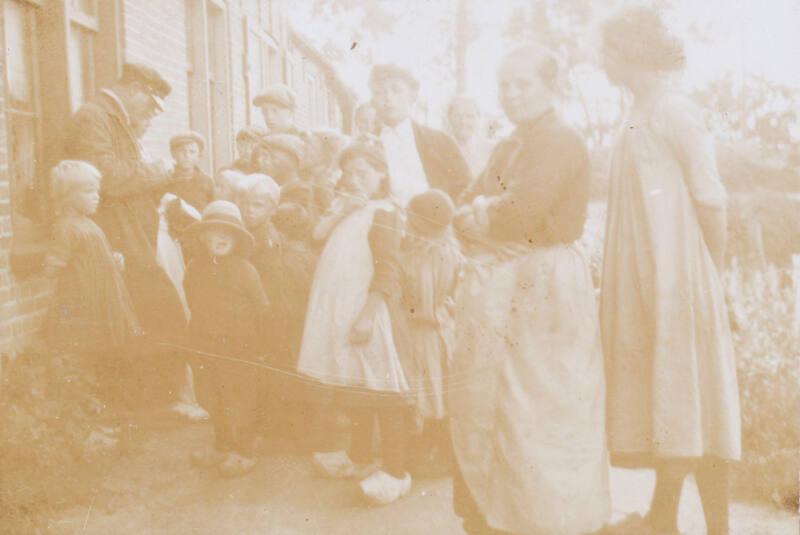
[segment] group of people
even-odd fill
[[[208,178],[198,167],[205,140],[192,131],[169,140],[175,166],[149,161],[138,141],[165,102],[171,88],[153,69],[128,63],[118,83],[81,108],[72,119],[65,160],[52,169],[53,245],[45,270],[59,281],[46,332],[54,346],[87,356],[111,402],[129,406],[131,394],[157,385],[190,416],[209,414],[215,442],[192,453],[190,461],[229,476],[243,475],[255,465],[259,440],[283,433],[327,438],[324,426],[350,429],[349,448],[315,442],[310,460],[322,476],[355,480],[369,503],[386,505],[408,494],[414,477],[450,473],[454,481],[454,507],[469,534],[677,533],[677,507],[686,474],[695,473],[710,535],[728,533],[728,465],[740,457],[738,396],[731,338],[719,274],[725,239],[725,192],[717,172],[712,141],[698,110],[669,83],[685,62],[683,47],[652,8],[628,8],[607,20],[602,29],[602,62],[610,80],[631,93],[633,102],[614,152],[599,314],[591,274],[580,244],[589,199],[590,157],[583,139],[558,116],[561,69],[555,53],[535,44],[520,45],[505,56],[496,70],[500,105],[515,131],[492,147],[474,135],[480,118],[474,101],[459,95],[448,109],[454,138],[411,119],[420,82],[407,70],[392,64],[374,65],[370,78],[371,101],[356,111],[357,135],[299,131],[294,124],[295,97],[287,86],[270,87],[253,101],[262,111],[266,128],[248,127],[236,134],[237,159]],[[650,513],[610,526],[609,461],[620,466],[655,468],[657,479]]]

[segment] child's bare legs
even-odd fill
[[[686,475],[691,471],[692,467],[689,461],[675,459],[660,461],[656,467],[656,482],[650,509],[647,518],[650,525],[657,530],[669,533],[677,531],[678,509],[683,486]]]
[[[656,483],[650,511],[647,522],[658,531],[669,532],[677,532],[678,508],[685,477],[688,473],[694,472],[703,506],[708,535],[727,535],[729,531],[729,470],[728,463],[722,459],[714,457],[705,457],[696,461],[680,459],[662,461],[656,469]]]
[[[730,498],[729,483],[729,465],[727,461],[716,457],[705,457],[698,464],[695,474],[703,506],[708,535],[729,535],[729,502]]]

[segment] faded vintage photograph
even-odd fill
[[[0,534],[206,535],[799,535],[800,452],[800,0],[0,0],[0,489]]]

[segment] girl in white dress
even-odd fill
[[[340,164],[347,187],[313,231],[317,239],[328,237],[317,267],[312,287],[298,364],[298,372],[314,380],[319,387],[332,391],[334,402],[349,410],[353,427],[350,451],[314,454],[316,466],[327,476],[361,479],[360,488],[368,500],[379,505],[391,502],[409,493],[412,478],[406,471],[405,448],[409,418],[408,384],[396,350],[387,300],[397,293],[396,263],[390,256],[397,250],[401,235],[398,209],[388,199],[388,174],[382,148],[374,142],[354,142],[342,154]],[[371,449],[375,419],[380,421],[382,470],[375,470]]]

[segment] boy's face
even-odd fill
[[[200,149],[197,143],[189,142],[178,146],[175,150],[174,155],[177,167],[188,169],[192,169],[199,163]]]
[[[78,188],[70,195],[70,202],[72,206],[79,214],[88,216],[96,212],[100,200],[99,191],[99,182],[88,178],[86,181],[82,182]]]
[[[365,158],[361,157],[354,157],[347,162],[343,171],[345,176],[348,177],[348,183],[356,193],[366,198],[371,198],[377,193],[386,175],[385,172],[377,168]]]
[[[228,255],[232,252],[235,245],[235,238],[232,233],[223,229],[214,228],[206,230],[202,236],[207,249],[211,255],[219,257]]]
[[[376,84],[373,90],[373,101],[377,114],[378,118],[381,122],[393,127],[402,121],[410,117],[416,100],[416,95],[407,82],[400,78],[395,77],[386,79]]]
[[[263,225],[269,221],[276,209],[276,205],[272,198],[263,194],[251,195],[243,201],[243,211],[244,221],[248,229],[254,229]]]
[[[255,144],[253,140],[249,139],[241,139],[236,141],[237,152],[240,159],[247,161],[251,159],[253,151]]]
[[[293,110],[284,107],[272,102],[266,102],[261,108],[261,110],[264,122],[270,132],[287,132],[293,129],[294,125],[294,114]]]

